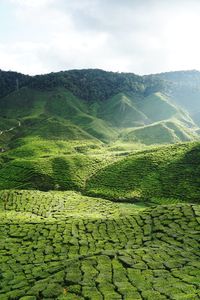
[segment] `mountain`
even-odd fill
[[[128,132],[137,128],[137,132],[144,132],[150,137],[146,144],[164,143],[198,139],[198,127],[187,111],[178,104],[174,102],[174,98],[163,90],[163,81],[159,76],[138,76],[134,74],[106,72],[101,70],[90,69],[88,70],[75,70],[31,77],[16,73],[0,71],[1,78],[0,87],[5,95],[0,98],[0,104],[1,108],[0,117],[4,125],[0,128],[2,132],[7,122],[6,130],[10,129],[9,123],[18,124],[19,120],[22,127],[14,126],[15,130],[11,133],[6,132],[1,136],[2,148],[9,146],[8,140],[29,135],[34,135],[47,138],[54,138],[59,137],[73,139],[96,139],[103,142],[108,142],[121,139],[126,139],[130,140],[131,135],[125,136],[128,128]],[[157,134],[157,129],[159,127],[167,129],[161,141],[154,139]],[[142,135],[134,134],[133,141],[145,144],[147,139]],[[10,78],[7,90],[5,90],[4,82]],[[165,122],[170,122],[171,126],[167,127]],[[177,135],[177,129],[183,133]]]
[[[165,92],[171,97],[172,101],[178,105],[184,108],[188,111],[195,122],[199,125],[200,123],[200,72],[195,70],[190,71],[180,71],[164,73],[153,75],[153,78],[159,79],[163,80],[166,84],[165,85]]]

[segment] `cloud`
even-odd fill
[[[53,0],[10,0],[11,3],[18,6],[24,7],[37,8],[46,7],[57,1]]]
[[[20,42],[21,43],[12,43],[12,45],[9,43],[4,45],[0,44],[0,63],[1,69],[6,70],[18,71],[22,72],[26,74],[30,74],[45,73],[49,72],[49,70],[38,56],[38,53],[45,51],[46,45],[37,43],[25,42],[24,43]]]
[[[12,12],[13,17],[10,21],[16,32],[8,32],[8,36],[1,40],[0,47],[0,58],[1,68],[12,69],[31,74],[40,73],[76,68],[102,68],[106,70],[125,71],[142,74],[179,69],[187,69],[200,68],[199,54],[200,46],[197,39],[200,23],[199,17],[200,9],[200,2],[193,0],[189,1],[171,0],[167,1],[157,0],[126,0],[122,1],[116,0],[33,0],[3,0]]]

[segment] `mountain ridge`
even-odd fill
[[[70,138],[69,134],[59,134],[63,132],[71,131],[73,126],[72,140],[75,136],[81,139],[81,131],[84,139],[91,138],[108,143],[112,141],[119,140],[122,135],[126,140],[126,131],[132,128],[132,132],[140,127],[140,132],[145,132],[151,137],[146,144],[155,144],[156,140],[156,133],[152,135],[152,130],[159,127],[155,122],[161,122],[159,131],[164,128],[162,142],[158,140],[157,144],[164,143],[171,143],[188,140],[194,140],[199,139],[198,116],[198,110],[192,119],[191,109],[188,111],[184,104],[180,105],[181,101],[178,97],[177,83],[172,93],[170,88],[175,85],[159,77],[165,76],[174,78],[174,72],[151,75],[141,76],[131,73],[120,73],[108,72],[98,69],[84,69],[82,70],[73,70],[34,76],[28,76],[14,72],[8,72],[0,71],[0,89],[5,92],[4,85],[9,82],[8,86],[7,95],[0,94],[0,104],[1,108],[0,117],[0,130],[5,127],[5,123],[9,124],[14,121],[21,120],[22,127],[17,132],[13,131],[11,136],[7,135],[8,139],[0,137],[1,145],[2,148],[9,148],[9,140],[17,139],[20,134],[25,134],[23,123],[27,129],[27,134],[31,132],[36,135],[47,137],[48,134],[55,139],[57,131],[57,137]],[[193,75],[200,78],[199,71],[175,72],[175,80],[180,72],[182,78]],[[132,141],[145,144],[146,140],[142,133],[137,140],[137,134]],[[178,129],[183,133],[176,136],[177,129],[173,131],[172,127]],[[187,80],[179,79],[184,81],[182,85],[186,88]],[[171,128],[166,126],[167,122],[171,124]],[[191,90],[191,83],[187,89]],[[48,133],[44,134],[48,127]],[[13,91],[10,90],[13,85]],[[45,122],[49,124],[44,126]],[[170,89],[167,88],[169,83]]]

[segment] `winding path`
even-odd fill
[[[4,134],[2,133],[13,131],[15,128],[20,127],[21,127],[21,121],[18,121],[18,126],[12,127],[3,131],[0,131],[0,135]]]
[[[0,131],[0,136],[5,133],[8,132],[12,131],[18,127],[21,127],[21,121],[18,120],[18,126],[12,127],[3,131]],[[0,153],[7,151],[4,149],[4,148],[0,148]]]

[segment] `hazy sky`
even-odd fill
[[[95,0],[0,0],[0,69],[7,70],[13,70],[25,73],[36,74],[78,68],[101,68],[106,70],[132,72],[139,74],[146,74],[173,70],[200,69],[200,0]]]

